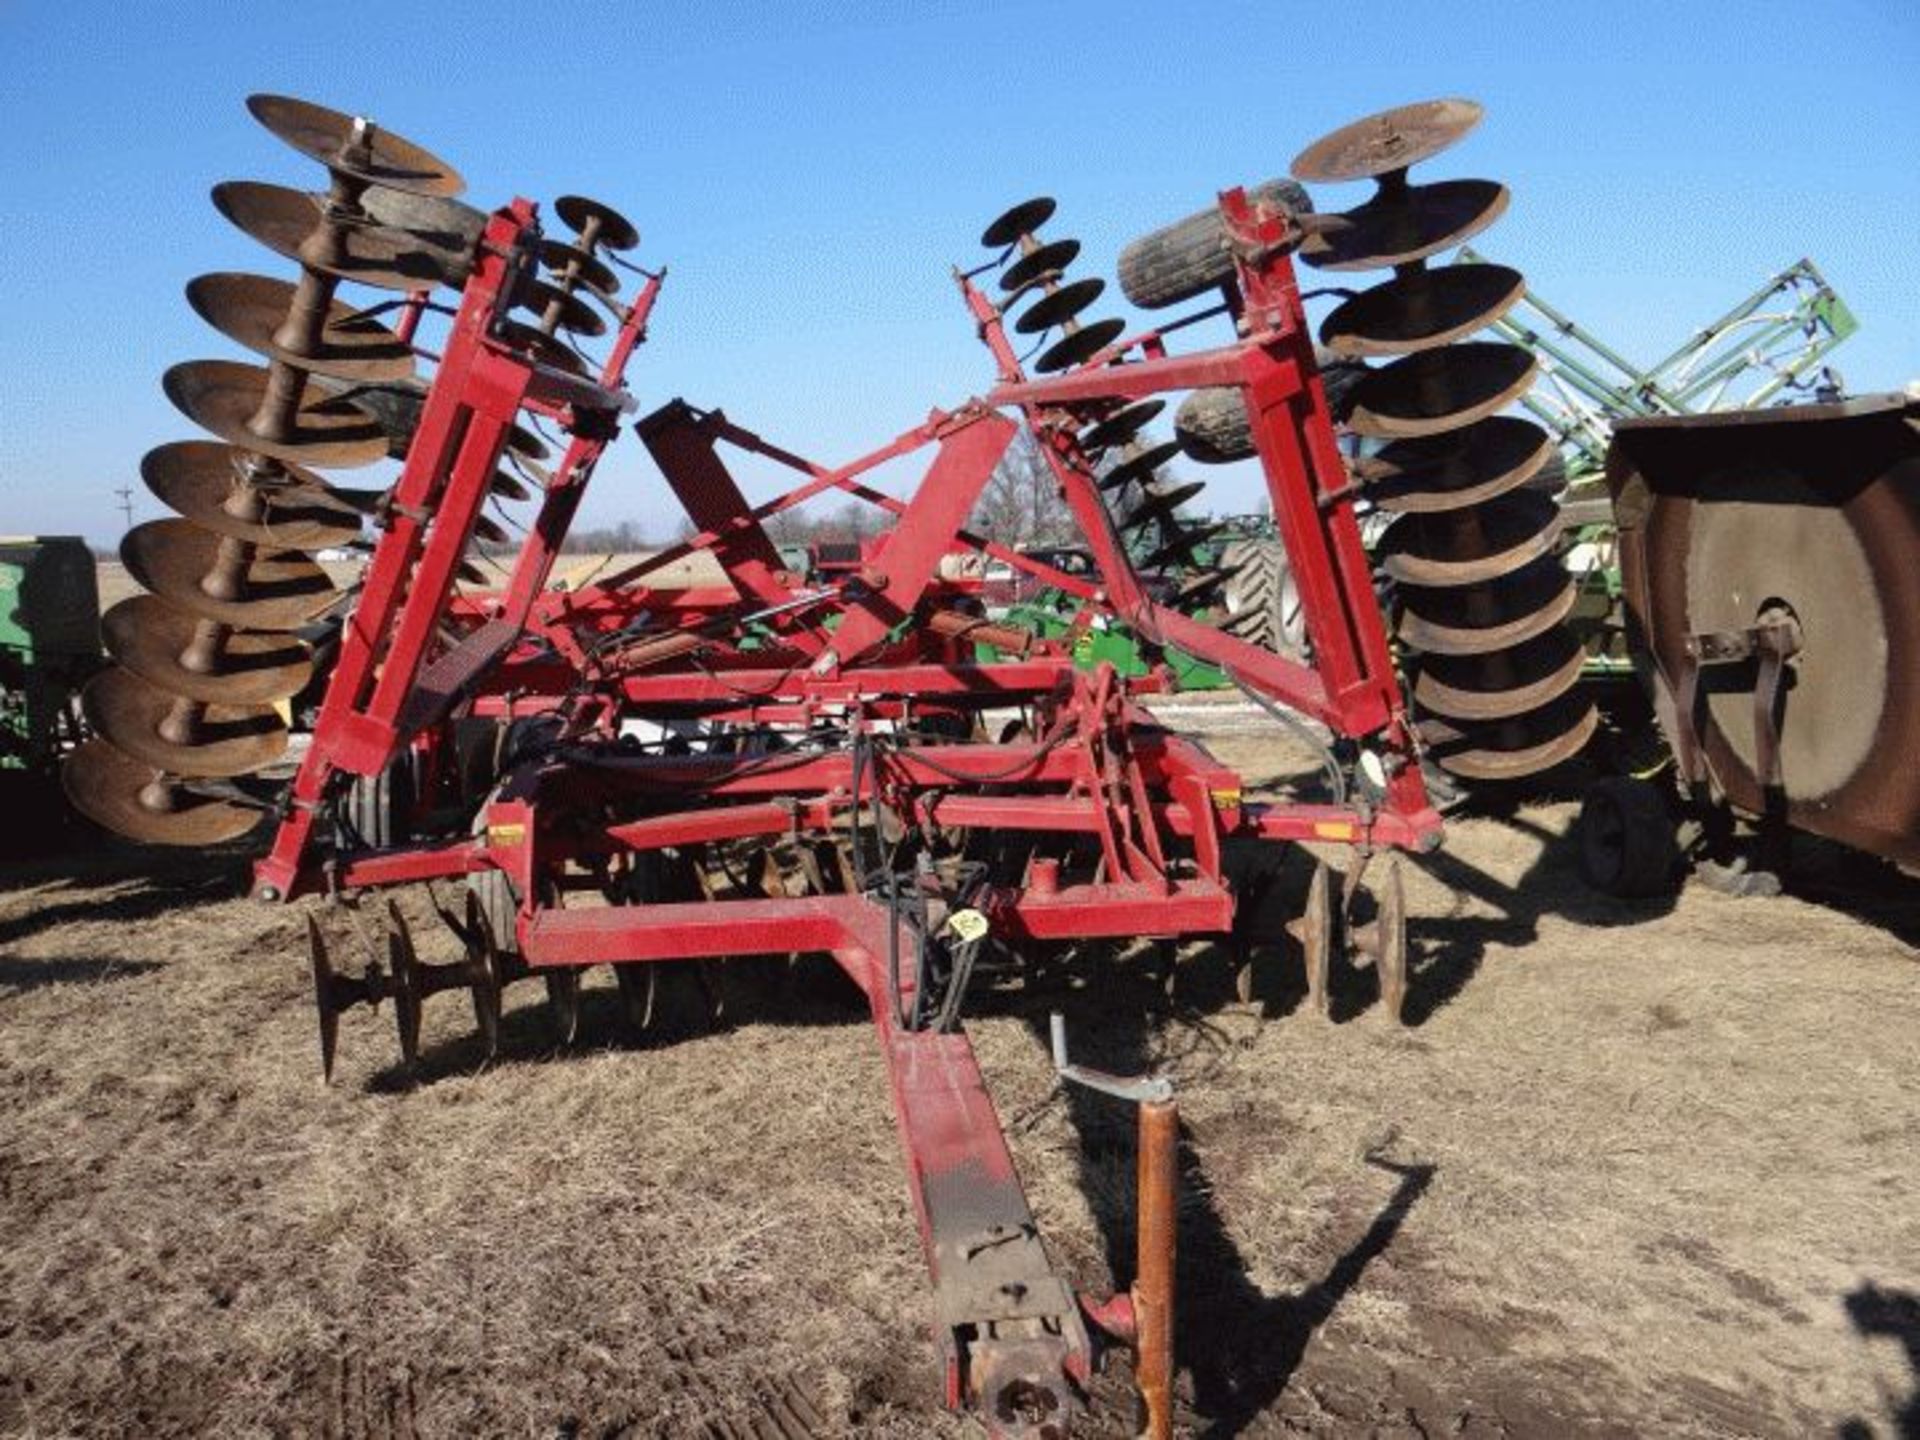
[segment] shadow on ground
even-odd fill
[[[111,957],[37,957],[29,959],[0,955],[0,992],[33,990],[53,985],[94,983],[133,976],[161,968],[158,962]]]
[[[1889,1402],[1895,1440],[1920,1440],[1920,1293],[1866,1282],[1844,1297],[1844,1308],[1856,1332],[1864,1339],[1892,1339],[1902,1347],[1909,1372],[1910,1391],[1903,1400]],[[1838,1440],[1874,1440],[1880,1433],[1871,1422],[1857,1416],[1838,1426]]]
[[[170,915],[196,905],[240,898],[248,892],[251,851],[238,846],[177,850],[102,841],[88,847],[0,865],[0,902],[9,894],[29,890],[58,894],[71,889],[77,898],[37,904],[19,914],[0,919],[0,945],[13,943],[76,921],[134,922]],[[112,893],[102,896],[98,891],[112,887]]]
[[[1207,1174],[1183,1132],[1180,1158],[1176,1285],[1177,1367],[1187,1382],[1178,1387],[1183,1422],[1205,1437],[1239,1436],[1276,1402],[1298,1370],[1311,1340],[1360,1281],[1368,1266],[1390,1247],[1405,1218],[1430,1184],[1436,1168],[1369,1153],[1363,1164],[1396,1177],[1395,1188],[1359,1236],[1331,1257],[1321,1278],[1299,1290],[1270,1294],[1258,1287],[1216,1204]],[[1081,1189],[1090,1199],[1115,1288],[1123,1292],[1135,1279],[1136,1192],[1130,1180],[1137,1145],[1134,1108],[1078,1086],[1067,1086],[1063,1096],[1080,1142]],[[1075,1030],[1076,1061],[1120,1075],[1143,1074],[1155,1066],[1156,1007],[1145,996],[1108,993],[1098,1001],[1098,1019]],[[1049,1044],[1045,1016],[1029,1015],[1038,1043]]]

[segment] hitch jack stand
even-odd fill
[[[1055,1011],[1049,1019],[1055,1072],[1064,1080],[1138,1105],[1136,1277],[1129,1295],[1088,1306],[1089,1316],[1098,1327],[1134,1348],[1137,1385],[1146,1411],[1142,1434],[1149,1440],[1171,1440],[1177,1215],[1178,1113],[1171,1081],[1162,1076],[1121,1077],[1069,1063],[1064,1016]]]

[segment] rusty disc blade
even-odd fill
[[[62,786],[76,810],[110,831],[142,843],[206,847],[239,839],[258,824],[264,811],[223,798],[195,793],[186,787],[168,784],[154,768],[121,752],[103,739],[90,739],[77,749],[62,766]]]
[[[1016,291],[1047,274],[1062,272],[1078,255],[1082,247],[1078,239],[1064,238],[1044,244],[1014,260],[1001,273],[999,284],[1003,291]]]
[[[1151,482],[1156,472],[1180,454],[1182,449],[1176,441],[1165,441],[1148,447],[1136,455],[1116,465],[1100,478],[1099,488],[1106,491],[1119,491],[1131,484],[1146,485]]]
[[[347,384],[321,377],[320,388],[372,416],[383,436],[384,453],[393,459],[404,460],[418,427],[428,392],[427,383],[417,377],[402,381],[361,384]],[[544,458],[551,452],[533,431],[516,424],[508,430],[507,449],[532,461]]]
[[[1314,268],[1335,272],[1388,268],[1426,258],[1482,232],[1503,214],[1509,202],[1508,188],[1494,181],[1462,179],[1408,187],[1389,195],[1379,196],[1341,216],[1346,225],[1312,233],[1300,249],[1301,259]]]
[[[1485,503],[1461,510],[1401,515],[1388,527],[1378,547],[1379,565],[1397,582],[1419,586],[1465,586],[1498,579],[1553,551],[1560,531],[1560,510],[1551,497],[1521,488]]]
[[[1454,510],[1479,503],[1520,487],[1537,475],[1555,452],[1546,430],[1519,416],[1491,416],[1460,430],[1429,437],[1391,442],[1371,456],[1354,460],[1352,468],[1371,502],[1390,512],[1420,512]]]
[[[1475,340],[1407,356],[1365,376],[1356,384],[1346,424],[1355,434],[1386,439],[1413,438],[1459,429],[1494,413],[1516,400],[1531,384],[1538,362],[1521,346]]]
[[[1455,144],[1478,124],[1484,112],[1479,103],[1464,99],[1441,99],[1400,106],[1351,123],[1319,139],[1296,156],[1290,170],[1295,179],[1308,182],[1335,183],[1385,175],[1436,155]]]
[[[211,194],[216,208],[240,230],[282,256],[340,278],[378,288],[411,292],[431,288],[444,280],[441,266],[432,253],[407,234],[375,225],[345,224],[341,238],[342,254],[336,263],[316,264],[302,258],[301,247],[324,221],[323,199],[298,190],[258,182],[228,181],[215,186]]]
[[[297,286],[289,282],[264,276],[236,273],[215,273],[198,277],[187,285],[187,299],[196,312],[219,332],[255,353],[309,370],[347,379],[399,379],[415,373],[414,353],[393,331],[343,302],[330,303],[327,320],[310,349],[288,349],[279,334],[292,306]]]
[[[121,557],[133,579],[149,591],[188,613],[246,630],[293,631],[317,617],[340,597],[325,571],[298,551],[255,550],[241,570],[235,595],[230,597],[210,595],[202,583],[216,570],[223,542],[221,538],[187,520],[158,520],[136,526],[122,540]]]
[[[1608,478],[1619,520],[1623,600],[1653,662],[1676,688],[1693,666],[1695,637],[1791,620],[1798,647],[1784,662],[1770,711],[1758,708],[1764,652],[1699,666],[1693,721],[1715,794],[1746,815],[1762,815],[1784,803],[1786,822],[1920,872],[1920,581],[1920,398],[1886,395],[1776,409],[1630,421],[1617,427]]]
[[[1900,736],[1916,733],[1898,678],[1918,625],[1898,604],[1900,577],[1889,584],[1889,552],[1899,568],[1920,564],[1920,507],[1914,500],[1920,465],[1910,464],[1886,489],[1906,491],[1905,514],[1888,505],[1875,517],[1883,534],[1861,534],[1875,496],[1870,494],[1837,506],[1829,472],[1798,477],[1783,467],[1770,475],[1765,459],[1737,477],[1722,497],[1702,486],[1698,498],[1659,497],[1658,568],[1648,568],[1652,651],[1680,674],[1693,634],[1744,631],[1773,611],[1791,614],[1803,640],[1790,661],[1777,713],[1780,786],[1786,800],[1813,807],[1896,759],[1910,765],[1914,753]],[[1715,744],[1716,771],[1756,794],[1765,790],[1760,734],[1753,717],[1759,662],[1700,667],[1698,728]]]
[[[515,305],[542,316],[556,303],[559,307],[557,327],[589,337],[605,334],[607,327],[606,319],[581,298],[535,276],[522,276],[515,293]]]
[[[388,488],[328,486],[326,495],[334,502],[363,516],[374,515],[392,491]]]
[[[1557,626],[1571,611],[1578,597],[1573,581],[1557,555],[1546,554],[1495,580],[1466,587],[1430,588],[1400,584],[1395,593],[1402,609],[1395,632],[1404,643],[1426,654],[1463,655],[1488,654],[1520,644]]]
[[[1093,322],[1074,333],[1063,337],[1039,356],[1033,367],[1037,373],[1047,374],[1084,364],[1119,338],[1125,329],[1125,322],[1117,317]]]
[[[1038,299],[1017,319],[1015,328],[1019,333],[1031,335],[1041,333],[1075,317],[1098,298],[1105,288],[1105,281],[1097,277],[1087,277],[1061,286]]]
[[[1458,722],[1487,721],[1509,718],[1537,708],[1560,696],[1578,682],[1586,656],[1582,647],[1569,629],[1558,625],[1521,644],[1491,653],[1460,656],[1431,655],[1423,659],[1413,695],[1424,711]]]
[[[334,467],[360,467],[386,457],[388,440],[373,416],[312,383],[303,383],[297,408],[284,432],[271,438],[256,431],[252,423],[268,393],[269,369],[230,361],[200,360],[173,365],[163,376],[163,389],[175,406],[196,424],[231,444],[290,463]]]
[[[135,595],[113,606],[101,619],[102,637],[108,654],[134,675],[165,691],[210,704],[244,706],[270,704],[299,693],[312,677],[312,652],[306,643],[288,634],[230,631],[208,648],[206,661],[198,660],[194,642],[201,622],[152,595]]]
[[[1083,451],[1091,455],[1099,453],[1130,440],[1165,409],[1166,402],[1158,397],[1132,403],[1090,426],[1079,434],[1078,442]]]
[[[1039,196],[1011,207],[988,225],[981,235],[981,244],[986,248],[999,249],[1012,244],[1023,235],[1032,232],[1052,217],[1056,209],[1056,202],[1052,197]]]
[[[181,699],[116,666],[102,671],[81,691],[82,710],[92,728],[121,752],[165,772],[185,777],[217,778],[249,773],[275,761],[285,750],[289,733],[271,705],[205,705]],[[200,708],[187,736],[172,739],[164,730],[177,708]]]
[[[532,498],[533,490],[518,478],[503,471],[496,471],[490,485],[491,494],[513,501],[525,501]]]
[[[541,240],[538,251],[540,263],[557,279],[564,276],[571,270],[576,283],[586,286],[608,297],[615,295],[620,288],[619,279],[611,268],[585,249],[551,238]]]
[[[322,1056],[323,1080],[330,1082],[334,1067],[337,1050],[338,1018],[342,1005],[337,992],[337,979],[317,916],[310,910],[306,918],[311,972],[313,980]]]
[[[410,931],[396,901],[389,900],[386,930],[388,972],[390,979],[390,997],[393,1003],[398,1041],[404,1065],[410,1068],[418,1063],[424,993],[424,980]]]
[[[1223,522],[1190,528],[1182,527],[1174,528],[1170,536],[1160,547],[1143,558],[1136,568],[1143,571],[1154,571],[1171,565],[1190,563],[1193,550],[1217,539],[1227,529]]]
[[[1472,780],[1495,781],[1518,779],[1544,771],[1575,756],[1590,739],[1598,723],[1598,713],[1584,693],[1577,688],[1527,714],[1489,724],[1456,726],[1435,717],[1419,722],[1418,729],[1434,762],[1449,773]]]
[[[289,146],[330,169],[392,189],[432,196],[452,196],[466,188],[458,172],[422,147],[378,127],[369,120],[291,97],[254,93],[245,103],[255,119]]]
[[[592,243],[616,251],[630,250],[638,246],[640,238],[637,228],[619,212],[600,201],[577,195],[563,195],[554,202],[555,213],[574,233],[584,235],[589,229],[597,227]]]
[[[506,320],[497,327],[497,337],[515,349],[524,350],[543,365],[585,378],[589,372],[588,364],[565,343],[529,324],[515,320]]]
[[[360,198],[360,207],[377,225],[390,232],[403,233],[430,256],[440,282],[454,288],[462,287],[471,272],[473,259],[488,218],[483,211],[454,199],[416,194],[370,185]]]
[[[1222,598],[1221,592],[1226,583],[1239,573],[1241,566],[1226,566],[1208,570],[1193,577],[1182,584],[1172,599],[1172,608],[1184,612],[1210,607]]]
[[[1327,317],[1319,331],[1321,341],[1336,357],[1353,358],[1414,353],[1451,342],[1484,328],[1506,313],[1525,294],[1525,279],[1515,270],[1490,263],[1415,269],[1346,300]]]
[[[1144,491],[1142,502],[1133,509],[1122,523],[1122,530],[1139,529],[1152,522],[1171,518],[1178,507],[1200,494],[1205,488],[1205,482],[1193,481],[1164,490],[1156,487],[1147,487]]]
[[[176,512],[221,535],[277,548],[316,549],[345,544],[360,534],[361,517],[311,472],[286,462],[269,461],[237,447],[214,441],[179,441],[156,447],[141,460],[142,477],[152,493]]]

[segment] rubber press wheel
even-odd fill
[[[387,849],[403,842],[408,837],[417,807],[417,761],[412,749],[403,749],[379,774],[370,776],[354,776],[346,797],[347,820],[362,844],[371,849]]]
[[[1218,207],[1211,207],[1135,240],[1122,251],[1117,263],[1118,282],[1129,301],[1144,309],[1161,308],[1201,294],[1224,283],[1234,273],[1233,256],[1227,243],[1224,222]],[[1304,188],[1292,180],[1272,180],[1247,190],[1249,200],[1277,205],[1291,214],[1312,214],[1314,205]]]
[[[504,872],[492,868],[473,871],[467,878],[468,889],[474,896],[507,969],[504,980],[524,971],[524,963],[515,946],[518,897]],[[577,1041],[580,1025],[581,970],[575,966],[550,967],[541,972],[555,1042],[564,1049]],[[470,830],[475,835],[484,833],[486,810],[483,802]]]
[[[1620,898],[1645,898],[1670,892],[1678,858],[1674,823],[1660,788],[1651,782],[1627,776],[1609,776],[1588,789],[1576,827],[1579,866],[1583,879],[1598,891]]]
[[[1233,387],[1209,387],[1191,392],[1178,408],[1175,420],[1175,436],[1187,456],[1203,464],[1224,464],[1251,457],[1255,451],[1242,392]],[[1363,363],[1337,359],[1323,351],[1316,351],[1316,360],[1328,406],[1336,422],[1347,414],[1351,395],[1370,371]]]

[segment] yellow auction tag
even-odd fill
[[[990,928],[989,921],[980,911],[970,908],[965,908],[955,912],[949,917],[946,928],[963,943],[972,943],[984,937]]]

